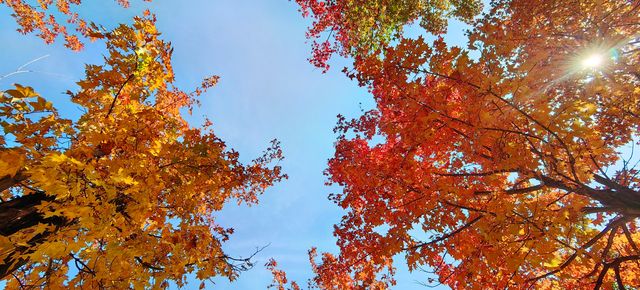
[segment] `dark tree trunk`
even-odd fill
[[[605,193],[595,196],[602,204],[613,208],[617,208],[621,209],[621,214],[632,216],[636,218],[640,216],[640,192],[634,190],[626,186],[620,184],[613,180],[596,174],[594,177],[595,181],[607,187],[608,189]]]
[[[44,222],[44,218],[35,207],[42,203],[42,201],[53,200],[53,198],[40,191],[34,193],[18,197],[8,201],[0,203],[0,234],[4,236],[9,236],[21,230]]]
[[[16,197],[8,201],[0,202],[0,235],[8,237],[21,230],[29,228],[39,224],[44,224],[61,226],[65,224],[64,218],[58,217],[54,217],[46,218],[35,208],[44,201],[51,201],[55,198],[47,195],[41,191],[37,191],[27,195]],[[30,246],[16,246],[10,249],[0,249],[0,251],[10,253],[0,263],[0,279],[4,278],[20,267],[28,262],[24,256],[32,251],[32,246],[42,243],[52,232],[45,232],[34,236],[27,244]],[[17,184],[27,177],[17,173],[15,177],[7,176],[0,178],[0,192]]]

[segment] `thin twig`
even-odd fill
[[[123,82],[118,91],[115,95],[107,113],[105,116],[105,119],[109,116],[114,108],[114,107],[119,96],[125,86],[134,76],[134,74],[130,74],[127,79]]]

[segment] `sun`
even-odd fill
[[[594,69],[598,68],[602,66],[605,60],[602,54],[597,53],[593,53],[593,54],[588,55],[581,61],[581,65],[585,68],[590,69]]]

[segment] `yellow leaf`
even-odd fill
[[[559,266],[561,262],[561,260],[556,257],[557,258],[552,259],[548,264],[547,262],[543,263],[544,266],[548,268],[554,268]]]
[[[117,173],[117,174],[111,177],[112,180],[116,182],[121,183],[132,185],[138,184],[139,183],[132,178],[132,177],[125,173],[123,168],[120,168]]]

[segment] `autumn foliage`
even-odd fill
[[[267,286],[268,289],[287,290],[300,290],[300,288],[296,282],[288,279],[286,272],[277,268],[278,266],[277,262],[272,258],[265,264],[266,268],[270,271],[273,277],[273,283]]]
[[[234,231],[216,224],[216,214],[229,202],[255,204],[260,193],[284,177],[279,168],[272,163],[283,158],[276,140],[263,155],[249,164],[241,164],[237,153],[216,136],[207,123],[203,129],[192,127],[182,118],[197,102],[196,98],[216,83],[217,77],[208,78],[191,93],[175,88],[171,59],[172,47],[159,38],[153,15],[135,19],[132,26],[121,25],[111,31],[91,30],[86,34],[105,43],[107,48],[103,65],[86,65],[86,78],[78,82],[79,90],[67,92],[74,104],[83,111],[78,119],[67,119],[57,111],[54,99],[39,94],[30,87],[19,85],[0,94],[0,123],[3,133],[0,137],[0,274],[10,289],[42,287],[57,289],[78,288],[107,288],[116,289],[168,287],[170,281],[182,287],[186,281],[186,274],[193,273],[199,281],[220,275],[233,279],[253,265],[248,257],[231,257],[220,248]],[[37,12],[19,10],[21,1],[0,1],[12,5],[24,30],[40,29],[47,41],[49,35]]]
[[[399,37],[405,25],[409,22],[419,19],[419,25],[429,33],[440,33],[446,31],[447,17],[469,22],[480,11],[481,5],[480,1],[475,0],[463,1],[450,1],[446,0],[436,1],[412,0],[356,0],[336,1],[314,0],[295,0],[300,6],[302,15],[306,17],[312,15],[315,19],[306,36],[312,40],[313,54],[310,62],[326,71],[329,67],[328,61],[333,54],[338,54],[344,56],[356,56],[371,53],[383,47],[394,39]]]
[[[584,289],[640,287],[640,233],[637,226],[640,215],[640,182],[632,147],[638,145],[640,97],[640,1],[605,1],[493,0],[481,16],[474,1],[417,1],[298,0],[304,14],[315,18],[308,34],[315,42],[312,63],[325,68],[329,56],[336,51],[354,58],[353,68],[346,70],[349,76],[370,89],[377,106],[355,120],[341,118],[335,132],[339,133],[335,156],[330,161],[327,173],[331,180],[345,189],[330,198],[347,211],[335,230],[340,254],[322,253],[319,262],[314,249],[311,254],[316,286],[325,289],[384,289],[395,283],[393,261],[402,258],[411,270],[434,270],[436,278],[424,278],[427,284],[444,284],[456,289],[501,289],[505,288]],[[453,47],[441,34],[449,18],[457,17],[469,23],[467,48]],[[403,33],[404,26],[420,24],[424,36],[406,37]]]
[[[314,276],[309,285],[325,289],[386,289],[395,284],[395,263],[403,262],[413,271],[433,271],[436,276],[424,276],[425,284],[443,284],[455,289],[629,289],[640,286],[640,181],[634,149],[640,142],[640,0],[296,0],[304,16],[314,18],[307,35],[312,41],[312,63],[326,71],[333,54],[352,58],[353,66],[343,71],[372,93],[377,106],[356,119],[339,118],[335,156],[329,161],[328,178],[344,190],[329,197],[347,212],[335,228],[338,254],[308,252]],[[0,93],[0,267],[0,276],[10,288],[167,288],[171,282],[183,287],[190,272],[201,281],[218,275],[233,279],[252,266],[251,257],[231,257],[221,247],[234,230],[217,225],[215,215],[230,201],[255,205],[259,193],[285,177],[275,163],[283,157],[277,141],[250,164],[244,164],[209,127],[195,128],[182,118],[219,79],[211,76],[190,93],[174,86],[170,44],[160,39],[151,14],[109,31],[89,23],[72,9],[81,0],[0,0],[0,4],[10,8],[23,33],[34,32],[49,44],[62,35],[68,48],[81,50],[83,37],[106,43],[106,53],[103,65],[86,65],[86,76],[68,96],[83,113],[74,120],[60,114],[55,101],[19,83]],[[468,26],[466,47],[455,47],[444,35],[452,19]],[[266,264],[276,289],[300,289],[272,259]],[[418,36],[407,35],[406,30],[419,31]],[[117,0],[125,8],[129,1]]]
[[[81,0],[54,0],[40,0],[36,1],[14,0],[0,0],[0,5],[5,5],[13,11],[12,15],[15,19],[19,26],[18,31],[24,34],[35,33],[48,44],[53,43],[59,35],[65,39],[65,46],[73,50],[77,51],[82,49],[84,45],[81,38],[86,37],[90,37],[91,27],[96,25],[84,19],[79,13],[74,11],[74,7],[81,5]],[[124,7],[129,7],[129,0],[114,0],[120,5]]]

